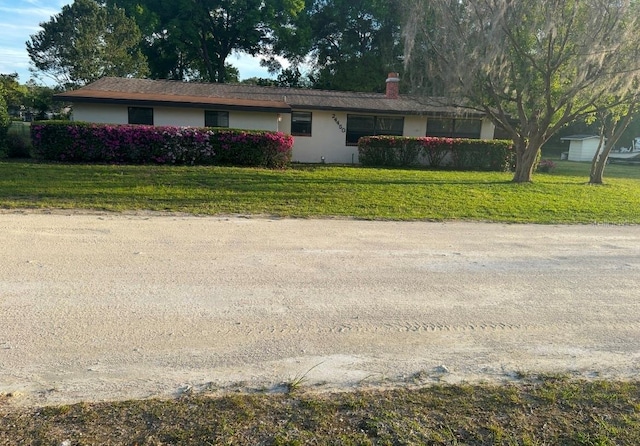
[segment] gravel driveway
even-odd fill
[[[178,215],[26,213],[4,211],[0,218],[0,393],[10,393],[15,404],[32,405],[174,395],[189,389],[270,389],[304,376],[305,386],[325,390],[416,383],[514,379],[520,373],[561,372],[583,377],[638,378],[640,361],[640,226],[551,226],[472,223],[389,222],[182,216]]]

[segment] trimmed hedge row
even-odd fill
[[[32,123],[31,130],[34,157],[47,160],[71,162],[87,162],[133,164],[227,165],[249,166],[273,168],[284,168],[291,162],[293,137],[279,132],[247,131],[234,129],[146,126],[140,125],[115,125],[60,121],[48,121]]]
[[[0,157],[6,154],[5,151],[7,148],[7,136],[9,127],[11,123],[7,108],[6,101],[5,101],[3,88],[0,84]]]
[[[427,165],[433,168],[447,168],[457,170],[503,171],[512,170],[515,163],[515,154],[512,141],[500,140],[459,139],[455,138],[423,137],[371,136],[360,138],[358,142],[359,160],[363,166],[409,167],[420,165]]]

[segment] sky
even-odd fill
[[[26,42],[30,40],[30,36],[37,33],[40,29],[39,24],[50,20],[52,16],[60,13],[64,5],[71,4],[72,0],[0,0],[0,74],[18,73],[20,83],[26,83],[32,76],[29,70],[29,59],[26,49]],[[259,66],[259,59],[246,55],[233,55],[226,61],[239,68],[241,80],[251,77],[271,77],[265,68]],[[42,75],[43,80],[37,82],[50,85],[54,82]]]

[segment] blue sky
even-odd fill
[[[50,20],[52,16],[60,13],[64,5],[71,4],[73,0],[0,0],[0,74],[8,74],[18,72],[20,83],[26,83],[32,76],[29,70],[29,60],[25,43],[29,40],[31,35],[36,34],[40,29],[39,24]],[[259,60],[246,55],[233,55],[226,61],[239,68],[241,79],[255,76],[264,77],[270,77],[266,69],[259,66]],[[43,81],[48,84],[52,82],[44,77]]]

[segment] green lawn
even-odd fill
[[[607,168],[605,186],[591,186],[587,184],[589,164],[558,162],[558,168],[550,174],[536,174],[532,184],[513,184],[509,173],[460,172],[324,166],[299,166],[283,171],[240,168],[45,164],[30,162],[0,161],[0,208],[60,208],[95,209],[116,211],[139,210],[182,212],[206,215],[227,214],[258,214],[289,217],[351,217],[368,219],[417,220],[475,220],[505,222],[640,224],[640,166],[612,165]]]
[[[0,396],[0,445],[32,444],[37,445],[95,445],[344,445],[523,445],[604,446],[640,444],[640,384],[574,381],[559,377],[549,377],[539,380],[534,377],[517,384],[436,386],[420,388],[323,394],[298,392],[268,395],[264,394],[196,395],[173,400],[154,400],[72,405],[22,410],[3,410]]]

